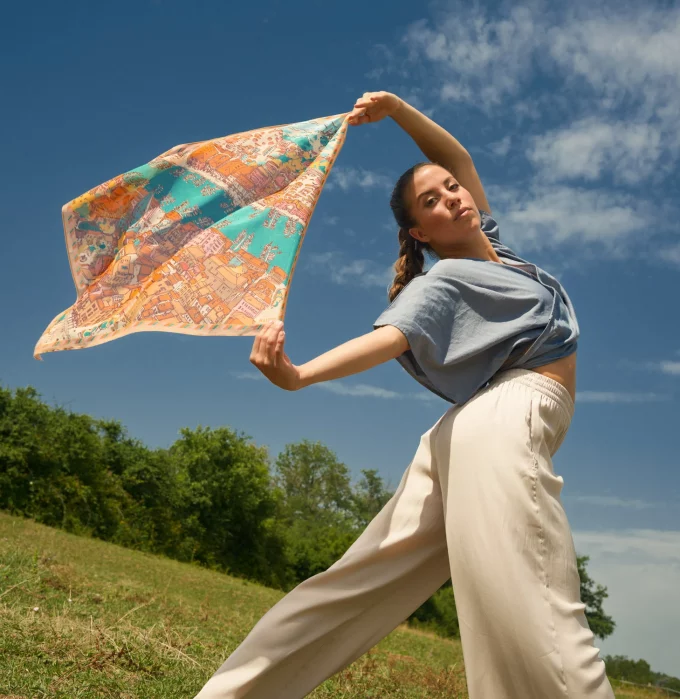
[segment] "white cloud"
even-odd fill
[[[380,287],[386,290],[392,283],[394,276],[393,262],[389,266],[366,259],[347,260],[345,255],[341,253],[326,252],[308,255],[307,260],[308,264],[312,266],[315,271],[325,274],[336,284],[366,287]]]
[[[511,135],[507,135],[500,140],[492,143],[488,146],[489,150],[495,155],[499,157],[503,157],[507,155],[510,150],[512,139]]]
[[[640,510],[645,509],[656,508],[667,505],[665,503],[650,502],[634,499],[626,499],[615,496],[591,495],[572,495],[566,494],[562,496],[565,500],[591,505],[598,507],[619,507],[619,508]]]
[[[570,106],[577,106],[571,97],[580,97],[578,105],[588,102],[592,109],[594,92],[599,108],[610,109],[625,103],[638,109],[642,122],[652,116],[668,122],[675,120],[680,91],[680,10],[639,4],[626,9],[619,4],[610,6],[577,3],[547,12],[545,6],[517,7],[509,3],[493,12],[459,2],[451,2],[431,20],[421,19],[408,27],[403,38],[412,64],[430,64],[436,71],[432,85],[444,100],[467,101],[483,109],[498,106],[505,98],[518,95],[536,75],[539,67],[556,69],[557,75],[551,73],[551,81],[564,80],[562,88],[571,87]],[[555,90],[555,98],[560,99],[560,90]],[[584,95],[583,87],[591,88]]]
[[[606,121],[596,117],[589,117],[573,123],[566,128],[554,130],[533,139],[527,154],[530,161],[540,169],[539,177],[545,181],[555,181],[563,179],[580,178],[593,181],[600,179],[605,172],[612,172],[616,181],[633,184],[653,174],[662,155],[662,136],[659,128],[647,123],[631,123]]]
[[[418,61],[424,58],[438,66],[445,80],[439,89],[441,99],[445,101],[463,101],[477,103],[480,107],[499,104],[505,96],[515,94],[518,90],[523,78],[530,73],[533,44],[536,28],[531,12],[525,8],[511,8],[507,17],[496,21],[487,19],[484,13],[467,6],[453,9],[450,15],[437,17],[436,28],[431,28],[428,20],[420,20],[409,27],[403,40],[409,51],[412,60]]]
[[[680,361],[674,360],[651,361],[643,362],[634,362],[623,360],[619,364],[624,368],[652,371],[674,376],[680,376]]]
[[[616,531],[586,531],[578,532],[578,543],[599,555],[612,559],[618,558],[622,554],[626,554],[630,562],[672,563],[680,566],[680,531],[672,530],[629,529]],[[680,606],[677,611],[680,615]]]
[[[663,373],[676,376],[680,376],[680,361],[661,361],[660,364],[660,368]]]
[[[669,238],[674,202],[660,196],[664,182],[676,170],[680,144],[677,116],[680,111],[680,9],[659,6],[579,3],[549,7],[537,2],[521,8],[507,2],[493,10],[455,0],[437,6],[431,17],[411,24],[404,32],[402,46],[390,51],[390,62],[408,61],[420,102],[438,101],[446,109],[452,100],[479,108],[493,118],[500,115],[520,124],[535,120],[531,127],[501,135],[482,148],[500,159],[510,152],[525,153],[535,172],[511,186],[493,187],[485,183],[489,198],[500,217],[504,238],[521,250],[551,249],[566,244],[576,244],[569,257],[582,259],[598,253],[622,259],[634,253],[638,258],[680,266],[680,244]],[[589,187],[569,185],[571,180],[581,180]],[[552,126],[541,133],[537,128],[544,122]]]
[[[605,654],[621,654],[636,659],[642,658],[649,662],[653,670],[679,676],[680,658],[677,641],[677,629],[680,624],[680,531],[663,531],[643,529],[631,529],[618,531],[573,531],[573,537],[578,554],[591,556],[586,568],[594,581],[607,587],[609,596],[603,603],[605,612],[613,617],[616,627],[612,636],[604,641],[595,638],[595,645]]]
[[[643,119],[657,118],[664,122],[674,122],[680,105],[680,13],[679,9],[655,8],[641,4],[627,10],[620,6],[615,13],[591,8],[588,12],[573,13],[567,22],[549,28],[545,35],[546,45],[550,54],[569,80],[586,82],[597,94],[606,97],[605,106],[613,107],[627,105],[636,109],[638,116]]]
[[[677,115],[680,111],[680,8],[652,7],[645,3],[625,7],[618,3],[597,4],[582,2],[547,8],[542,2],[520,8],[508,2],[493,11],[455,1],[439,6],[432,18],[419,20],[407,27],[402,40],[421,98],[428,93],[445,104],[464,102],[488,113],[514,114],[518,120],[557,117],[563,124],[534,142],[530,150],[531,157],[553,180],[563,177],[585,177],[593,181],[611,172],[622,182],[634,183],[636,178],[671,173],[680,147]],[[504,141],[497,144],[501,154],[506,150]],[[544,88],[546,75],[550,81],[550,90]]]
[[[261,380],[265,378],[264,375],[258,372],[240,371],[231,371],[230,375],[239,380]]]
[[[375,68],[366,72],[363,76],[371,80],[377,80],[381,78],[385,71],[385,68]]]
[[[376,386],[362,383],[354,384],[336,380],[312,384],[312,387],[318,388],[337,395],[359,397],[364,397],[385,399],[418,400],[425,402],[433,402],[442,403],[442,399],[426,390],[414,393],[401,393]],[[261,380],[265,378],[262,373],[251,371],[231,371],[230,375],[239,380]]]
[[[677,244],[669,246],[660,249],[659,254],[660,259],[666,262],[669,262],[676,265],[680,265],[680,244]]]
[[[348,384],[335,381],[317,383],[312,385],[316,387],[338,395],[364,397],[370,397],[386,399],[393,399],[400,398],[402,395],[397,392],[366,384]]]
[[[326,189],[332,190],[336,188],[347,191],[351,188],[371,189],[376,188],[388,191],[392,189],[395,180],[383,174],[360,168],[349,167],[347,168],[334,168],[332,174],[326,185]]]
[[[639,199],[633,200],[623,194],[579,188],[562,185],[536,185],[524,188],[488,186],[487,191],[495,209],[500,209],[501,238],[535,249],[553,247],[567,243],[599,244],[606,247],[610,254],[622,256],[625,252],[623,245],[634,233],[646,230],[650,220],[656,216],[656,209],[652,204]]]
[[[429,402],[444,403],[445,401],[429,391],[425,390],[414,393],[403,393],[363,383],[354,384],[336,380],[314,384],[314,387],[322,389],[337,395],[376,398],[392,400],[396,399],[403,400],[419,400],[425,402]]]
[[[615,403],[629,403],[652,402],[666,400],[670,397],[651,392],[643,393],[610,392],[596,391],[578,391],[576,395],[577,402]]]

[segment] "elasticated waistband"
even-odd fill
[[[528,369],[517,368],[500,372],[493,377],[489,383],[489,387],[499,385],[506,382],[518,382],[540,391],[551,398],[566,411],[570,419],[574,416],[574,402],[567,388],[555,380],[551,378]]]

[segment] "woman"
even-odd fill
[[[420,444],[393,497],[337,563],[300,584],[266,614],[199,693],[200,699],[298,699],[362,655],[402,622],[451,577],[457,608],[470,699],[613,699],[613,693],[584,614],[574,544],[560,498],[563,479],[554,473],[551,459],[565,437],[574,411],[577,322],[570,300],[557,280],[504,246],[470,155],[454,137],[394,94],[366,92],[347,117],[353,126],[392,117],[414,140],[430,162],[409,169],[396,184],[390,203],[399,227],[400,252],[388,307],[369,333],[348,342],[303,365],[295,366],[284,352],[285,333],[280,322],[267,326],[255,338],[250,361],[272,382],[288,391],[358,373],[394,358],[421,384],[454,404],[421,439]],[[423,275],[424,250],[439,260]]]

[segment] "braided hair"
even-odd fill
[[[405,200],[405,191],[412,181],[416,171],[425,166],[435,164],[430,162],[422,162],[413,166],[400,176],[395,185],[390,200],[390,206],[396,221],[399,227],[398,238],[400,246],[399,256],[394,266],[396,275],[387,295],[391,303],[407,284],[417,275],[423,271],[425,261],[424,252],[428,251],[431,255],[434,254],[429,244],[418,241],[409,233],[409,229],[415,226],[416,222],[413,217]]]

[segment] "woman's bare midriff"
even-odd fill
[[[550,363],[531,369],[531,370],[555,380],[566,388],[574,401],[576,392],[576,354],[575,352],[568,356]]]

